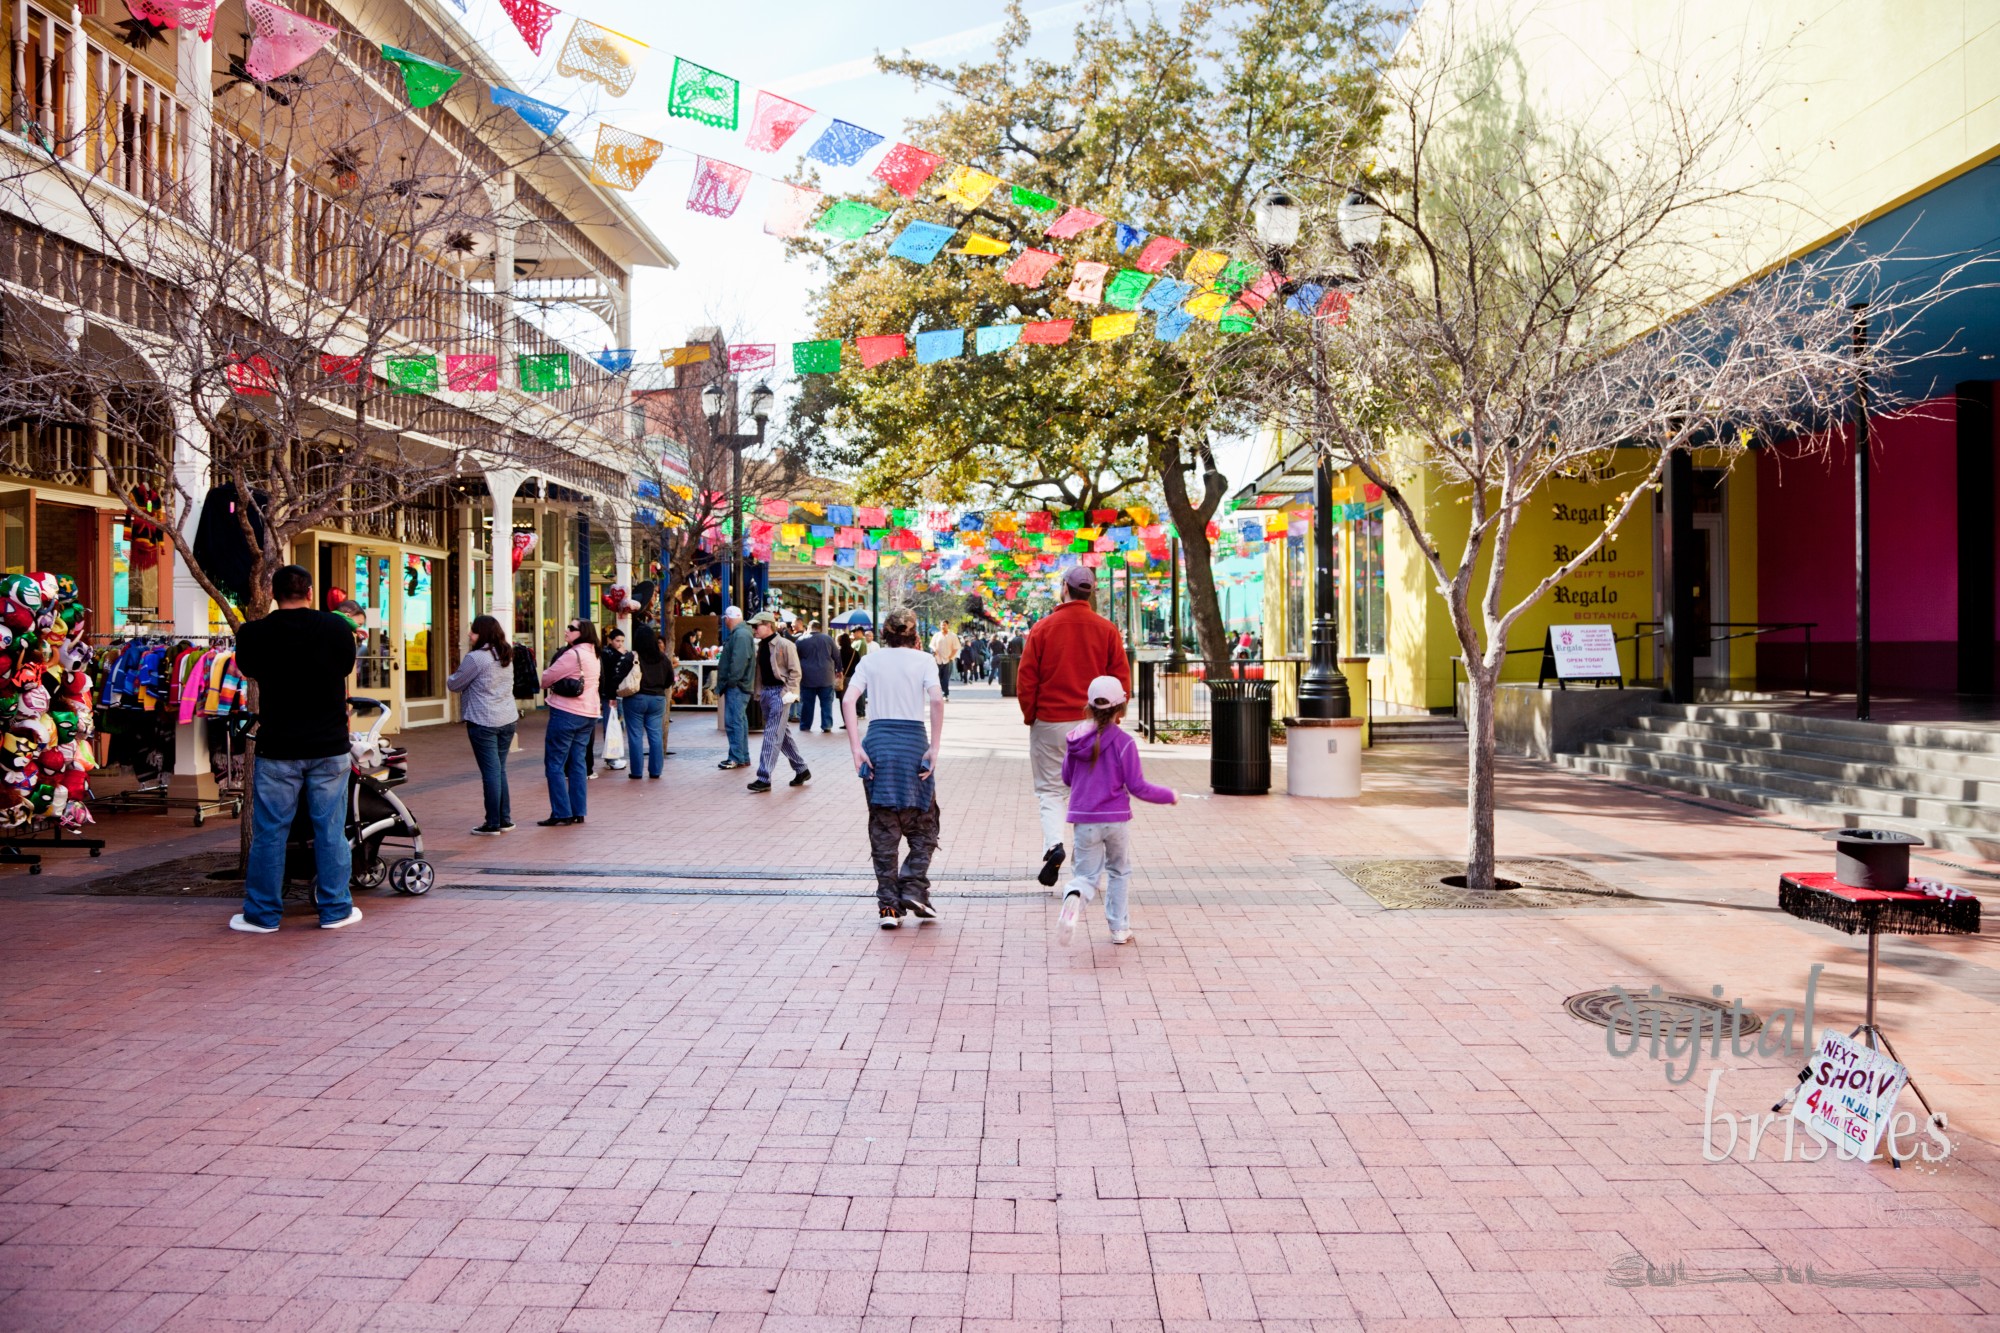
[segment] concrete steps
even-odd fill
[[[1446,715],[1402,715],[1376,716],[1371,719],[1372,740],[1376,746],[1388,744],[1436,744],[1465,743],[1466,730],[1462,720]]]
[[[1881,827],[1912,833],[1935,848],[2000,860],[2000,731],[1935,724],[1879,724],[1738,706],[1663,704],[1579,753],[1558,755],[1558,763],[1571,769],[1771,811],[1815,825]]]

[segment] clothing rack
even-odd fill
[[[174,765],[158,782],[93,798],[97,809],[118,812],[149,812],[176,809],[191,810],[193,826],[201,827],[211,813],[224,813],[239,819],[245,803],[242,791],[226,792],[217,781],[209,761],[205,730],[187,738],[176,736]],[[137,633],[114,633],[89,636],[90,640],[121,649],[133,643],[169,647],[184,644],[205,649],[235,649],[234,634],[179,634],[150,629]],[[238,732],[224,721],[223,754],[231,767],[242,752]],[[198,714],[187,723],[175,722],[176,731],[219,720]]]

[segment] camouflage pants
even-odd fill
[[[911,903],[930,903],[929,863],[938,846],[941,814],[935,800],[928,810],[869,806],[868,827],[872,858],[878,882],[878,906],[900,909]],[[898,869],[899,843],[907,838],[908,852]]]

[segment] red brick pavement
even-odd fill
[[[1369,795],[1356,805],[1217,798],[1138,814],[1134,948],[1110,947],[1098,918],[1069,950],[1050,941],[1051,902],[1024,878],[1036,842],[1021,728],[970,691],[951,706],[937,926],[875,930],[857,793],[841,737],[808,737],[816,783],[755,798],[722,772],[707,719],[679,722],[667,779],[600,778],[584,830],[543,830],[534,738],[518,761],[515,835],[471,840],[478,796],[461,736],[418,735],[412,802],[436,841],[441,887],[421,901],[369,895],[358,929],[234,936],[222,900],[62,896],[88,874],[231,837],[137,817],[106,821],[114,855],[6,881],[0,941],[0,1328],[677,1330],[1971,1328],[2000,1327],[1994,956],[1982,941],[1894,944],[1883,1021],[1953,1122],[1958,1151],[1939,1168],[1785,1161],[1774,1133],[1756,1160],[1702,1161],[1705,1076],[1671,1087],[1658,1064],[1608,1057],[1601,1034],[1561,1012],[1564,995],[1616,982],[1743,995],[1752,1008],[1798,1003],[1809,966],[1822,961],[1821,1019],[1853,1023],[1858,954],[1848,939],[1768,912],[1776,869],[1825,859],[1808,832],[1523,765],[1507,771],[1501,836],[1510,855],[1564,855],[1654,900],[1638,908],[1550,912],[1386,912],[1327,868],[1328,856],[1448,854],[1461,838],[1450,754],[1371,755]],[[1698,1270],[1941,1271],[1957,1286],[1675,1281],[1674,1260]],[[1716,1105],[1739,1115],[1765,1108],[1797,1063],[1777,1056],[1726,1063]],[[1200,754],[1148,752],[1149,774],[1188,792],[1204,789]],[[1654,1285],[1619,1286],[1612,1265],[1637,1253],[1663,1267]]]

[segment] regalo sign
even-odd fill
[[[1835,1033],[1825,1033],[1809,1065],[1810,1076],[1793,1103],[1792,1115],[1809,1133],[1833,1146],[1840,1155],[1872,1159],[1890,1122],[1896,1100],[1909,1079],[1904,1065]]]

